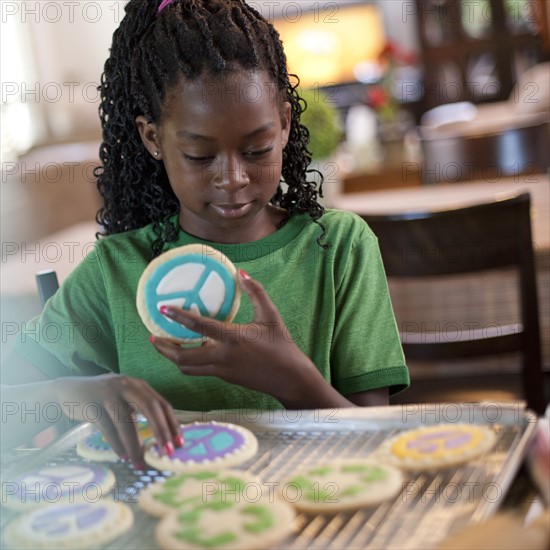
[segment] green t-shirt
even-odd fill
[[[343,395],[389,386],[392,393],[405,389],[409,381],[376,237],[361,218],[349,212],[328,210],[320,221],[326,228],[326,242],[331,246],[324,250],[317,242],[322,230],[308,215],[294,215],[279,230],[263,239],[245,244],[222,244],[203,241],[181,231],[176,242],[170,243],[170,248],[193,243],[207,243],[227,255],[233,262],[263,284],[286,324],[289,335],[314,363],[325,378]],[[50,377],[81,373],[90,374],[110,371],[144,379],[178,409],[199,410],[251,408],[267,409],[281,408],[281,404],[270,396],[211,377],[183,375],[176,366],[157,352],[148,340],[149,333],[139,318],[135,304],[136,290],[140,276],[150,260],[152,243],[156,238],[151,225],[140,229],[103,238],[69,276],[38,317],[28,323],[15,347]],[[253,320],[253,309],[249,298],[243,293],[241,306],[233,322],[243,324]],[[262,357],[258,357],[256,368],[262,369]]]

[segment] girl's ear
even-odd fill
[[[140,115],[135,120],[136,125],[140,134],[141,139],[144,145],[147,150],[156,161],[162,159],[161,147],[160,146],[160,141],[158,137],[158,130],[156,125],[147,121],[146,117]]]
[[[281,112],[282,134],[282,149],[284,149],[288,142],[291,126],[291,119],[292,107],[289,102],[284,102],[282,106]]]

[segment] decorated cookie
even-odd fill
[[[99,430],[95,430],[89,435],[77,443],[76,450],[78,455],[84,458],[97,461],[117,461],[119,458],[113,449],[110,444]],[[138,435],[143,445],[153,438],[153,432],[145,418],[137,421]]]
[[[57,504],[33,511],[18,517],[9,524],[5,533],[5,541],[8,547],[20,549],[65,548],[88,548],[107,543],[114,539],[126,531],[132,526],[133,518],[132,512],[127,505],[107,500],[102,500],[98,502],[84,502],[73,504]]]
[[[271,547],[279,543],[292,532],[292,524],[295,516],[292,507],[286,503],[277,499],[262,498],[248,501],[244,499],[238,503],[231,499],[189,503],[178,510],[165,516],[159,521],[155,533],[157,543],[164,549],[195,549],[200,548],[242,550],[258,550]]]
[[[262,494],[263,486],[258,478],[246,472],[237,470],[228,470],[210,471],[206,470],[176,475],[165,480],[154,482],[140,492],[139,497],[139,506],[148,513],[155,516],[161,516],[178,509],[184,505],[188,505],[192,503],[208,502],[214,499],[225,500],[231,500],[238,502],[248,498],[256,498]]]
[[[96,500],[109,493],[115,482],[115,477],[112,471],[102,466],[80,465],[72,465],[43,467],[28,473],[12,481],[2,481],[2,504],[9,508],[18,510],[29,509],[60,503],[71,503],[89,500]]]
[[[160,452],[154,440],[150,441],[146,446],[144,458],[149,465],[159,470],[165,470],[185,473],[195,470],[209,470],[213,468],[226,468],[235,466],[244,462],[253,456],[257,451],[258,443],[256,438],[252,432],[240,426],[234,424],[211,421],[202,423],[198,422],[181,426],[181,432],[185,442],[183,446],[176,449],[170,458]]]
[[[175,306],[198,313],[203,316],[231,322],[240,306],[240,289],[237,282],[237,272],[235,267],[227,257],[215,249],[206,245],[193,244],[172,249],[153,260],[144,271],[139,281],[137,293],[137,309],[145,325],[152,334],[181,342],[189,342],[201,340],[203,336],[162,315],[159,310],[163,306]]]
[[[394,498],[402,490],[403,480],[401,472],[396,468],[370,460],[360,459],[341,459],[333,461],[311,465],[300,470],[279,485],[279,493],[282,499],[290,503],[298,510],[306,512],[330,513],[346,510],[353,510],[378,504],[383,501]]]
[[[461,464],[473,459],[477,458],[493,447],[496,437],[491,427],[469,424],[446,424],[419,428],[404,432],[386,441],[377,453],[386,457],[390,462],[404,470],[422,470],[442,469]]]

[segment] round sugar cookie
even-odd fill
[[[231,261],[219,251],[207,245],[193,244],[172,249],[155,258],[146,268],[140,278],[137,291],[137,309],[144,324],[152,334],[181,342],[190,342],[202,340],[203,336],[162,315],[159,310],[163,306],[175,306],[198,313],[203,316],[223,321],[232,321],[240,305],[240,290],[237,280],[237,270]]]
[[[311,465],[301,469],[283,481],[279,486],[279,494],[282,499],[290,503],[299,511],[314,513],[335,513],[347,510],[354,510],[378,504],[386,500],[392,499],[401,492],[403,485],[403,478],[401,472],[396,468],[368,459],[340,459]]]
[[[57,504],[33,511],[19,516],[7,526],[4,538],[8,548],[27,549],[53,549],[66,548],[70,549],[95,547],[111,541],[129,529],[133,523],[133,514],[127,505],[107,500],[103,500],[94,503],[86,502],[70,504]]]
[[[101,461],[115,461],[120,459],[113,449],[110,444],[99,430],[95,430],[90,434],[76,443],[76,450],[77,454],[82,457],[90,460]],[[153,438],[153,432],[147,420],[138,418],[137,423],[138,436],[143,445]]]
[[[180,472],[184,473],[195,470],[206,470],[215,468],[227,468],[239,465],[253,456],[257,452],[258,444],[256,437],[250,430],[234,424],[211,421],[212,422],[195,422],[191,424],[182,425],[180,429],[185,443],[182,447],[175,449],[171,457],[161,454],[153,439],[146,446],[144,457],[145,462],[160,471]]]
[[[261,498],[248,501],[244,500],[237,502],[231,500],[208,502],[199,502],[185,505],[180,509],[165,516],[157,524],[155,538],[160,547],[167,550],[209,548],[239,550],[259,550],[272,547],[279,544],[292,533],[292,526],[295,514],[291,506],[278,499]]]
[[[102,466],[94,465],[70,465],[46,466],[29,472],[12,481],[2,481],[2,504],[8,508],[16,510],[28,510],[58,503],[74,503],[92,499],[97,500],[110,492],[116,480],[111,470]]]
[[[479,457],[492,448],[497,438],[491,427],[471,424],[446,424],[424,427],[407,431],[387,440],[376,454],[384,457],[391,463],[404,470],[419,471],[443,469],[461,464]]]
[[[242,470],[204,470],[176,475],[150,484],[139,493],[139,506],[146,512],[154,516],[163,516],[193,502],[197,503],[215,500],[232,500],[238,502],[249,497],[249,493],[255,497],[261,493],[263,487],[259,478]]]

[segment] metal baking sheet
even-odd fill
[[[479,522],[493,514],[500,506],[524,457],[536,425],[536,416],[523,410],[520,405],[488,403],[475,405],[431,404],[333,410],[293,411],[264,411],[238,410],[201,413],[177,412],[181,422],[216,420],[236,423],[253,430],[259,442],[258,454],[240,467],[258,476],[269,490],[298,467],[326,459],[368,457],[388,438],[400,432],[424,425],[447,424],[462,422],[491,425],[498,437],[494,448],[480,460],[439,472],[406,474],[402,493],[393,500],[371,508],[333,515],[298,515],[294,524],[294,534],[278,547],[290,549],[426,549],[434,546],[449,534],[471,523]],[[138,508],[139,491],[147,484],[171,474],[153,469],[138,471],[123,462],[106,462],[118,479],[108,498],[128,503],[135,514],[134,528],[105,548],[157,549],[154,537],[156,521]],[[11,464],[3,468],[2,481],[13,479],[29,470],[44,465],[86,463],[75,452],[75,443],[94,429],[92,424],[84,424],[75,428],[49,446],[38,451],[21,451],[24,456],[18,457],[16,451],[10,455]],[[16,514],[4,508],[1,521],[2,530]]]

